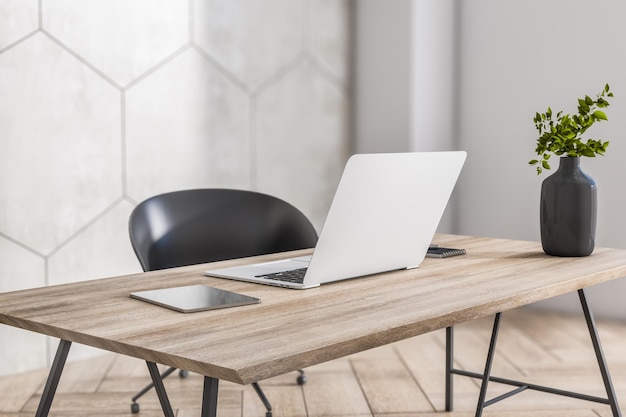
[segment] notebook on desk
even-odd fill
[[[426,152],[353,155],[347,163],[312,256],[295,258],[205,271],[205,275],[297,289],[313,288],[325,283],[395,270],[418,267],[424,258],[437,228],[466,158],[466,153],[462,151],[448,152]]]

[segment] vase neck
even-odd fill
[[[559,171],[571,172],[572,171],[578,171],[580,168],[580,158],[578,157],[560,157]]]

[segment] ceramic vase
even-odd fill
[[[597,187],[595,181],[580,169],[580,157],[561,157],[558,170],[543,181],[541,191],[540,218],[542,247],[546,254],[556,256],[573,257],[588,256],[593,252],[595,244],[596,218],[597,212]]]

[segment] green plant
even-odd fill
[[[577,157],[593,157],[604,154],[609,144],[608,141],[589,139],[584,143],[581,136],[596,122],[608,119],[605,113],[599,110],[610,106],[606,98],[614,96],[607,83],[602,91],[597,95],[595,100],[586,95],[584,99],[578,99],[578,114],[573,116],[559,111],[556,115],[555,121],[550,106],[544,114],[536,113],[533,120],[539,135],[535,152],[542,158],[529,161],[530,166],[536,165],[537,175],[541,174],[544,169],[550,169],[549,160],[551,155]]]

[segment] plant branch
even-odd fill
[[[595,100],[588,96],[578,100],[578,115],[565,114],[560,110],[555,116],[549,106],[545,113],[536,113],[533,120],[539,135],[535,152],[541,158],[529,160],[529,165],[536,166],[537,175],[541,174],[544,169],[550,169],[549,160],[552,154],[559,156],[582,157],[580,156],[593,157],[604,154],[609,144],[608,141],[589,139],[584,143],[582,136],[594,123],[608,120],[606,113],[600,109],[608,108],[610,104],[606,98],[614,97],[607,83],[603,90],[597,95]]]

